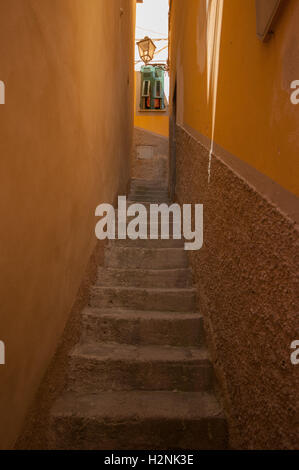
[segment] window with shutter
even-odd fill
[[[150,81],[146,80],[143,83],[143,87],[142,96],[145,97],[149,97],[150,95]]]
[[[161,97],[161,81],[157,81],[156,84],[156,97],[159,98]]]

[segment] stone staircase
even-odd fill
[[[205,344],[202,317],[196,310],[196,293],[192,285],[192,278],[182,240],[124,240],[110,241],[105,251],[105,265],[98,268],[98,283],[91,289],[90,304],[82,313],[82,330],[81,341],[70,354],[69,361],[68,390],[55,404],[51,412],[49,438],[49,448],[56,449],[138,450],[144,449],[222,449],[227,447],[227,430],[226,421],[213,393],[214,381],[213,370]],[[168,203],[167,188],[150,181],[132,180],[130,201]]]

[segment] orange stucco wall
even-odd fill
[[[0,367],[0,448],[10,448],[16,439],[27,411],[63,331],[86,265],[96,243],[94,232],[96,206],[102,202],[112,202],[119,191],[125,192],[129,178],[129,159],[133,129],[134,51],[135,1],[131,0],[42,0],[11,0],[0,2],[0,79],[6,84],[6,104],[0,107],[0,176],[1,216],[3,227],[0,237],[1,254],[0,285],[1,295],[0,338],[6,345],[6,365]]]
[[[177,117],[179,124],[187,124],[209,138],[213,137],[216,143],[232,154],[243,160],[293,193],[299,195],[299,167],[298,163],[299,143],[299,105],[295,106],[290,101],[291,92],[290,85],[293,80],[299,79],[299,57],[298,40],[299,2],[295,0],[287,0],[279,17],[270,41],[263,43],[256,37],[256,19],[255,2],[251,0],[227,0],[221,1],[189,0],[185,2],[178,0],[171,0],[171,69],[172,93],[176,79],[178,87],[177,106],[178,112]],[[219,33],[219,49],[217,45],[217,29]],[[217,81],[217,63],[219,64]]]
[[[147,113],[139,114],[136,113],[136,105],[139,99],[139,94],[136,90],[136,79],[139,72],[135,72],[135,95],[134,110],[135,108],[134,124],[135,126],[146,130],[163,136],[168,138],[169,132],[169,120],[168,115],[156,113],[155,115],[148,115]]]

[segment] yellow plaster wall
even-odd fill
[[[299,194],[299,105],[293,105],[290,100],[291,92],[290,85],[293,80],[299,80],[299,2],[295,0],[287,0],[279,17],[270,41],[263,43],[256,37],[256,21],[255,2],[251,0],[223,0],[223,15],[221,15],[221,0],[187,0],[171,0],[171,97],[176,79],[178,87],[177,106],[177,117],[179,123],[188,125],[208,137],[212,138],[213,107],[215,103],[214,139],[216,143],[268,176],[294,194]],[[218,28],[222,20],[222,26],[219,53],[218,84],[217,81],[217,41],[214,27],[218,13]],[[208,91],[209,62],[210,64],[210,95]],[[217,94],[213,95],[214,84]],[[219,8],[213,9],[217,3]]]
[[[0,236],[1,255],[0,260],[0,338],[6,345],[6,366],[0,366],[0,449],[11,448],[17,437],[27,411],[60,339],[90,256],[95,246],[95,207],[102,202],[113,202],[117,193],[126,191],[130,170],[129,161],[133,130],[133,121],[135,0],[9,0],[0,2],[0,79],[6,83],[6,104],[0,106],[0,199],[2,228]]]

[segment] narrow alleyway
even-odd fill
[[[166,450],[201,458],[196,449],[219,449],[276,451],[299,450],[299,299],[298,290],[299,254],[299,0],[42,0],[1,0],[0,5],[0,90],[1,216],[0,317],[0,450],[104,449],[115,456],[120,449],[130,458],[130,450]],[[145,220],[145,210],[118,224],[125,203],[166,204],[167,208],[151,208],[146,228],[138,230],[136,218]],[[170,239],[130,239],[160,227],[168,214],[182,224]],[[176,239],[183,231],[186,241]],[[180,206],[169,209],[172,200]],[[206,454],[211,466],[213,454]]]
[[[218,449],[227,447],[227,434],[226,421],[213,393],[214,379],[213,369],[205,345],[202,316],[196,310],[196,292],[192,285],[192,277],[182,240],[124,240],[110,241],[105,250],[105,265],[98,268],[98,279],[96,285],[92,288],[89,307],[82,312],[82,340],[70,354],[69,361],[68,392],[58,400],[52,411],[50,429],[50,448],[63,449]],[[132,179],[129,200],[148,204],[152,202],[169,202],[166,184],[148,180]]]

